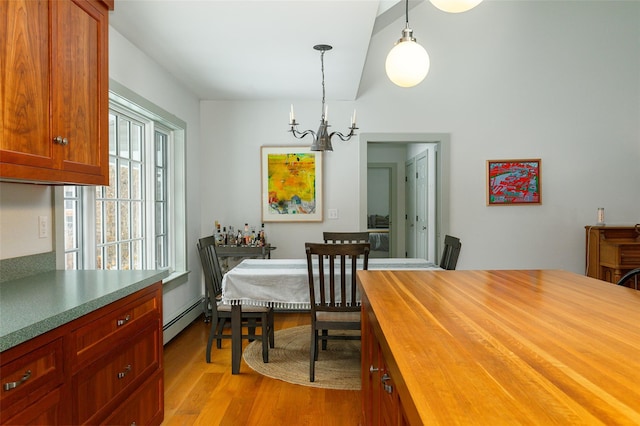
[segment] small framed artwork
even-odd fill
[[[322,183],[323,157],[321,151],[312,151],[307,147],[276,147],[262,146],[261,150],[262,210],[262,222],[322,222],[323,198]]]
[[[487,205],[508,205],[541,204],[541,159],[512,159],[508,160],[487,160]]]

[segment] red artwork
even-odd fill
[[[541,172],[540,174],[541,163],[541,159],[526,159],[522,160],[487,160],[488,190],[487,205],[537,204],[541,204]]]

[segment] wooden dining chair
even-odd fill
[[[461,244],[460,239],[449,235],[445,235],[444,246],[443,254],[442,255],[439,266],[443,269],[448,270],[455,270],[461,248]]]
[[[617,283],[617,285],[633,288],[637,290],[639,289],[638,285],[640,280],[640,268],[637,268],[630,271],[623,275]]]
[[[324,231],[323,236],[324,243],[364,243],[369,242],[369,232],[332,232]]]
[[[209,305],[211,312],[211,326],[206,351],[206,362],[211,363],[211,350],[214,338],[217,342],[217,348],[221,348],[221,340],[233,338],[230,334],[224,334],[224,327],[227,321],[231,319],[231,305],[223,304],[221,300],[223,275],[215,247],[215,236],[200,238],[197,245],[204,273]],[[242,306],[242,328],[247,328],[247,334],[242,334],[241,339],[256,340],[261,338],[263,362],[268,362],[268,347],[274,348],[274,317],[273,308],[250,306]],[[261,334],[257,335],[256,330],[260,326]]]
[[[341,244],[329,243],[305,243],[311,310],[310,375],[310,381],[315,382],[315,362],[318,358],[318,342],[322,341],[323,350],[328,340],[360,340],[360,334],[335,334],[329,335],[329,330],[361,330],[360,307],[360,302],[357,291],[356,276],[358,265],[358,259],[362,256],[362,269],[367,271],[370,247],[368,243],[345,243]]]

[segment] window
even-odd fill
[[[176,274],[185,271],[186,257],[184,220],[175,220],[185,216],[184,141],[185,124],[154,106],[150,110],[139,106],[141,101],[134,103],[115,93],[110,93],[109,134],[109,186],[84,187],[64,186],[64,261],[66,269],[168,269]]]

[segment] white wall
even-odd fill
[[[356,106],[362,133],[446,133],[451,135],[449,151],[449,231],[462,239],[463,247],[458,269],[555,268],[584,272],[584,226],[596,222],[596,207],[604,206],[608,224],[632,224],[640,222],[640,2],[506,1],[485,3],[468,13],[451,15],[440,12],[426,2],[411,10],[411,27],[431,56],[431,70],[423,84],[411,89],[396,88],[384,75],[384,59],[405,24],[402,19],[375,35],[369,50],[359,97],[355,102],[334,102],[328,95],[334,127],[339,128]],[[304,145],[287,133],[288,110],[292,101],[302,129],[317,127],[318,102],[305,102],[293,99],[279,102],[201,102],[202,141],[201,160],[203,234],[209,233],[215,219],[225,224],[260,223],[260,145]],[[361,229],[359,197],[366,188],[360,177],[359,139],[348,142],[335,141],[333,152],[325,155],[325,209],[338,208],[340,219],[316,224],[267,224],[268,237],[278,248],[275,257],[301,257],[304,241],[319,240],[323,229]],[[486,206],[485,168],[487,159],[542,158],[542,206]]]
[[[8,259],[53,251],[54,239],[53,191],[51,187],[44,185],[23,184],[2,182],[0,186],[0,259]],[[48,222],[48,235],[42,239],[39,235],[39,216],[46,217]]]
[[[165,286],[163,306],[164,324],[202,297],[203,292],[200,261],[196,248],[197,239],[200,235],[200,207],[201,191],[198,167],[193,165],[199,165],[200,128],[199,105],[198,99],[168,73],[162,69],[145,54],[134,46],[112,27],[110,27],[109,52],[110,77],[114,80],[156,105],[186,122],[187,168],[187,262],[190,273],[187,283],[177,286]]]

